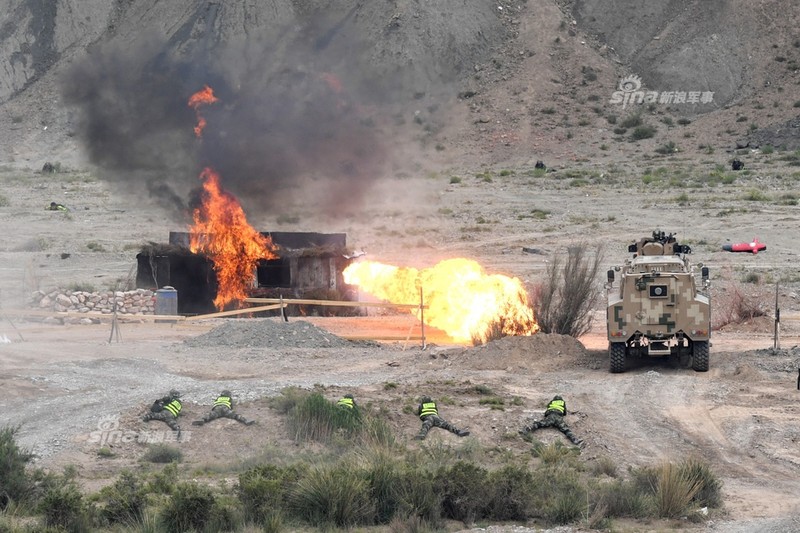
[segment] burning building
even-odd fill
[[[352,259],[346,248],[346,234],[340,233],[287,232],[260,232],[261,236],[271,242],[276,257],[257,260],[251,276],[252,281],[246,289],[245,297],[270,297],[356,300],[356,290],[344,282],[342,271],[350,264]],[[166,286],[173,286],[178,293],[178,314],[204,314],[220,309],[218,303],[219,281],[213,258],[201,251],[192,251],[192,234],[188,232],[169,232],[169,244],[148,244],[137,255],[136,288],[160,288]]]

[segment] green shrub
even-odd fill
[[[521,520],[526,520],[530,517],[533,506],[533,476],[525,466],[507,465],[501,469],[490,472],[488,476],[488,483],[484,493],[487,500],[487,518],[500,521]]]
[[[319,467],[312,470],[306,476],[299,480],[290,494],[290,507],[294,515],[318,527],[349,527],[366,524],[371,524],[375,515],[375,502],[371,497],[369,484],[361,472],[345,465],[339,465],[332,468]]]
[[[639,113],[629,115],[624,119],[620,122],[620,126],[624,128],[634,128],[642,125],[643,123],[642,119]]]
[[[189,483],[185,482],[177,484],[174,493],[166,499],[166,503],[160,514],[160,522],[166,531],[170,532],[181,533],[191,530],[202,531],[210,520],[216,503],[215,497],[210,488],[196,483]]]
[[[721,492],[722,484],[717,477],[711,470],[708,465],[701,462],[695,459],[689,459],[679,465],[679,470],[684,478],[697,480],[700,484],[700,488],[694,496],[693,501],[700,507],[707,506],[713,508],[718,508],[722,506],[722,494]]]
[[[177,463],[174,462],[167,465],[159,472],[155,472],[152,477],[147,483],[146,492],[160,494],[170,494],[174,492],[176,487],[178,474],[177,469]]]
[[[0,207],[4,207],[10,205],[8,198],[4,195],[0,194]]]
[[[580,453],[579,448],[567,446],[559,439],[549,444],[546,444],[540,441],[534,441],[531,450],[532,455],[540,459],[546,465],[551,465],[556,466],[560,464],[566,464],[575,465],[575,459]]]
[[[656,493],[656,503],[658,516],[666,518],[676,518],[682,516],[687,510],[689,505],[698,493],[702,487],[702,483],[694,470],[681,468],[666,462],[658,471],[658,483]]]
[[[743,200],[748,201],[761,202],[769,200],[768,196],[760,190],[756,189],[751,189],[745,193],[742,197]]]
[[[308,397],[309,393],[297,387],[288,387],[281,390],[279,396],[274,397],[269,400],[269,406],[280,414],[287,414],[299,403],[303,400]]]
[[[182,459],[182,453],[180,449],[166,444],[150,444],[141,459],[148,462],[167,464],[165,463],[180,462]]]
[[[559,524],[565,524],[573,521],[582,515],[587,508],[587,490],[581,483],[579,474],[574,468],[564,465],[541,467],[533,472],[533,505],[531,511],[534,515]]]
[[[33,454],[19,448],[14,437],[19,427],[4,426],[0,431],[0,510],[5,509],[11,501],[19,502],[27,498],[31,489],[31,481],[26,472],[25,465],[33,458]]]
[[[268,521],[275,511],[281,511],[287,508],[290,491],[294,485],[304,474],[306,470],[301,464],[284,467],[267,464],[263,464],[252,468],[240,474],[237,495],[242,504],[246,519],[261,522]]]
[[[643,518],[651,514],[652,501],[649,492],[645,492],[636,487],[634,483],[622,480],[616,480],[612,482],[600,484],[594,491],[594,502],[595,508],[602,508],[606,517],[618,517]]]
[[[504,410],[504,406],[505,402],[502,398],[495,396],[491,397],[479,399],[479,404],[489,406],[493,410]]]
[[[451,176],[449,182],[451,184],[457,184],[462,182],[462,178],[458,176]]]
[[[129,524],[142,521],[144,509],[146,504],[145,493],[142,481],[132,472],[124,470],[114,484],[104,488],[99,493],[100,501],[104,503],[101,509],[101,516],[110,523],[124,523]]]
[[[436,489],[442,496],[442,513],[444,518],[459,520],[468,525],[478,519],[485,518],[487,501],[484,496],[484,492],[488,477],[488,471],[474,464],[462,461],[458,461],[449,467],[441,467],[436,474]]]
[[[45,526],[62,528],[77,532],[88,530],[90,522],[83,496],[78,487],[69,479],[48,488],[39,504],[39,510],[44,516]]]
[[[651,126],[647,126],[643,125],[635,128],[630,137],[630,141],[636,141],[654,137],[656,132],[655,128]]]
[[[95,252],[104,252],[106,251],[104,247],[100,244],[96,242],[92,241],[87,244],[87,247],[90,251]]]
[[[675,153],[679,151],[675,143],[671,141],[655,149],[655,152],[664,155],[669,155]]]

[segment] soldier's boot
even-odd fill
[[[469,429],[464,429],[462,430],[458,430],[455,432],[457,436],[461,437],[465,437],[470,435],[470,433]]]
[[[203,420],[196,420],[192,422],[192,425],[197,426],[201,426],[205,424],[205,421]]]
[[[142,416],[142,421],[146,422],[151,420],[149,413],[146,414]]]
[[[254,420],[248,420],[244,421],[244,423],[245,425],[250,426],[254,425],[257,422]]]
[[[182,435],[181,427],[178,425],[177,425],[172,429],[177,432],[176,438],[179,440],[181,439],[181,433]]]
[[[416,440],[423,440],[426,438],[428,431],[427,429],[423,427],[420,431],[414,438]]]

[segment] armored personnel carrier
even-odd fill
[[[709,369],[709,352],[711,328],[710,317],[709,270],[701,264],[692,265],[686,256],[692,252],[688,245],[678,243],[673,235],[658,231],[628,246],[628,251],[633,255],[622,265],[609,269],[606,287],[608,296],[607,313],[607,330],[609,345],[610,369],[612,373],[624,372],[629,357],[674,357],[683,365],[692,367],[695,371],[704,372]]]

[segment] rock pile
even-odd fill
[[[114,310],[115,303],[117,313],[129,315],[154,314],[155,308],[155,299],[153,290],[138,289],[131,291],[107,291],[93,292],[57,290],[47,293],[38,290],[32,294],[32,306],[45,310],[57,312],[70,312],[111,314]]]

